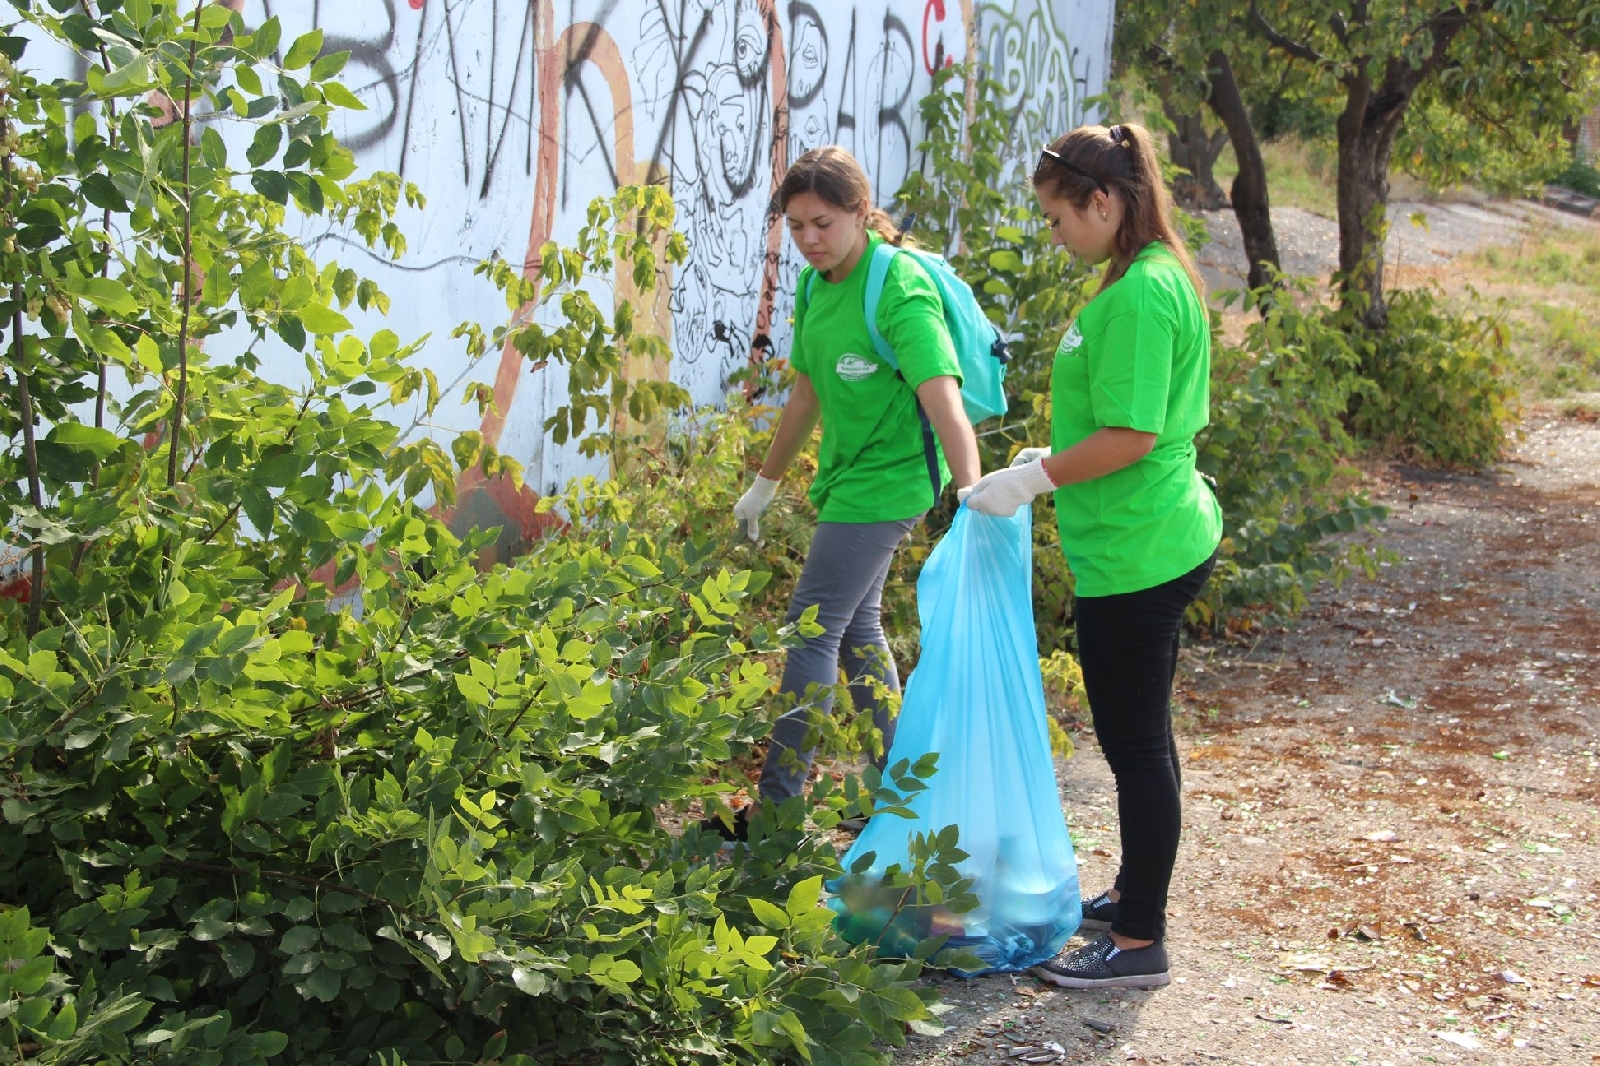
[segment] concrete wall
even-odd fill
[[[388,320],[360,319],[357,329],[391,328],[406,341],[431,333],[420,359],[458,392],[467,357],[449,332],[463,320],[491,326],[506,319],[504,300],[472,268],[491,255],[526,264],[546,240],[571,241],[591,199],[625,183],[667,181],[692,253],[655,306],[641,309],[673,346],[670,375],[703,403],[722,399],[730,373],[767,353],[787,354],[792,284],[801,264],[768,201],[788,162],[810,147],[839,142],[861,158],[885,203],[917,164],[918,108],[938,64],[967,59],[971,45],[1020,111],[1018,142],[1029,149],[1081,120],[1084,99],[1102,91],[1109,65],[1112,0],[561,0],[232,0],[250,26],[277,15],[286,42],[316,26],[325,32],[325,49],[353,52],[342,79],[369,107],[344,119],[341,133],[365,170],[395,171],[426,193],[426,210],[401,215],[410,248],[399,264],[384,264],[316,219],[305,230],[324,254],[373,277],[394,301]],[[540,424],[566,390],[558,367],[532,373],[514,357],[497,353],[471,377],[496,382],[498,406],[486,419],[449,397],[435,421],[448,429],[478,429],[526,466],[528,491],[466,484],[459,521],[506,526],[508,544],[533,530],[535,496],[604,466],[546,442]],[[267,352],[267,372],[287,381],[304,372],[299,355]],[[239,157],[253,129],[222,130]]]

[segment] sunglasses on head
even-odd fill
[[[1047,159],[1071,171],[1092,181],[1098,190],[1104,194],[1109,196],[1109,189],[1102,179],[1088,170],[1072,162],[1050,148],[1046,147],[1041,150],[1040,165]]]

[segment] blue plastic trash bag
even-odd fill
[[[897,731],[887,764],[938,753],[937,771],[909,801],[910,819],[887,813],[872,817],[841,863],[847,873],[829,884],[836,929],[850,941],[876,941],[884,954],[904,955],[924,937],[948,935],[948,946],[976,954],[987,966],[965,974],[1023,970],[1053,956],[1079,927],[1081,912],[1076,861],[1059,800],[1049,740],[1031,599],[1031,507],[1007,519],[983,515],[963,506],[922,570],[917,586],[922,655],[905,688]],[[951,824],[959,827],[959,848],[969,856],[956,865],[980,901],[976,909],[956,914],[937,906],[897,907],[905,891],[881,883],[892,866],[910,870],[909,843],[914,833],[934,834]],[[868,869],[852,875],[853,864],[871,852],[874,857]]]

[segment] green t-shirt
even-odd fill
[[[1075,576],[1077,595],[1093,597],[1127,593],[1150,588],[1186,574],[1209,558],[1221,539],[1221,511],[1208,485],[1196,470],[1193,438],[1209,421],[1210,337],[1208,315],[1182,266],[1164,245],[1153,243],[1139,253],[1124,276],[1096,296],[1083,310],[1060,342],[1051,372],[1052,450],[1060,452],[1105,427],[1123,427],[1158,435],[1152,451],[1136,463],[1105,476],[1057,489],[1055,502],[1063,549]]]
[[[935,284],[909,255],[897,255],[889,267],[878,306],[877,325],[899,362],[899,374],[875,352],[864,313],[865,286],[872,254],[883,238],[869,231],[869,245],[848,277],[835,284],[817,276],[805,301],[806,273],[800,279],[792,355],[793,367],[811,379],[820,403],[822,427],[818,472],[809,493],[821,521],[859,523],[901,520],[926,512],[935,503],[914,389],[934,377],[948,375],[960,380],[960,370]],[[935,439],[942,486],[950,478],[940,447]]]

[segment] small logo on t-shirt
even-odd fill
[[[1058,345],[1058,354],[1069,354],[1074,352],[1083,345],[1083,337],[1075,320]]]
[[[880,364],[862,356],[852,353],[845,353],[837,360],[836,371],[839,377],[845,381],[860,381],[870,377],[878,371]]]

